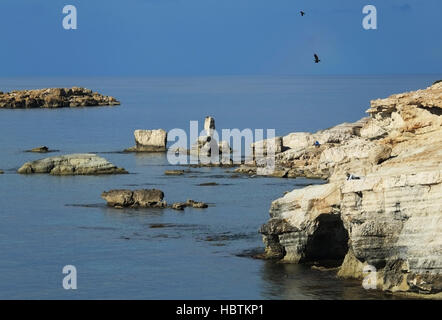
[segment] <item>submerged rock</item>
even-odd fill
[[[156,130],[135,130],[134,134],[136,146],[130,148],[125,151],[131,152],[165,152],[167,143],[167,132],[161,128]]]
[[[9,108],[13,109],[26,108],[54,108],[71,107],[94,106],[111,106],[121,104],[114,97],[102,95],[89,89],[77,87],[73,87],[71,88],[54,88],[31,90],[13,91],[5,93],[0,93],[0,108]]]
[[[163,173],[166,175],[182,175],[186,172],[183,170],[167,170]]]
[[[125,189],[118,189],[116,190],[112,190],[102,193],[101,197],[107,202],[108,206],[115,207],[130,207],[161,208],[165,208],[167,205],[167,203],[163,201],[164,194],[161,190],[153,189],[143,189],[134,191]]]
[[[189,206],[195,208],[207,208],[208,206],[207,204],[203,202],[199,202],[189,199],[186,202],[186,206]]]
[[[187,206],[187,204],[182,202],[177,202],[179,203],[173,203],[171,207],[172,209],[177,210],[184,210]]]
[[[26,150],[26,152],[39,153],[47,153],[56,152],[59,150],[52,150],[50,149],[46,146],[42,146],[34,148],[33,148],[29,150]]]
[[[298,135],[292,134],[284,142],[292,148],[278,155],[277,164],[305,175],[320,174],[329,179],[327,184],[311,186],[293,191],[272,202],[270,213],[271,218],[261,229],[266,247],[265,256],[295,263],[323,261],[333,259],[342,264],[337,275],[341,277],[362,279],[368,269],[376,271],[376,285],[378,289],[394,292],[398,291],[425,294],[440,293],[442,289],[442,82],[423,90],[395,95],[385,99],[372,100],[369,111],[370,119],[365,118],[354,125],[345,125],[322,141],[321,147],[309,146],[312,140],[305,134]],[[359,177],[347,180],[346,175]]]
[[[128,173],[125,169],[117,167],[105,159],[94,154],[69,154],[71,155],[56,156],[25,163],[23,166],[18,169],[18,173],[23,174],[46,173],[53,175],[90,175],[113,174],[124,174]]]

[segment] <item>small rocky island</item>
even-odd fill
[[[23,166],[18,169],[18,174],[24,174],[47,173],[53,175],[92,175],[115,174],[125,174],[129,173],[123,168],[119,168],[105,159],[94,154],[69,154],[71,155],[56,156],[25,163]]]
[[[295,263],[317,263],[323,261],[336,260],[339,266],[338,277],[363,279],[367,274],[367,270],[376,271],[376,287],[386,291],[425,294],[442,294],[442,83],[438,82],[426,89],[394,95],[388,98],[371,101],[371,106],[367,111],[370,116],[352,124],[347,123],[315,133],[293,133],[279,140],[283,147],[276,157],[277,172],[284,172],[279,176],[292,176],[317,177],[326,179],[327,183],[294,190],[271,203],[270,220],[260,228],[266,248],[265,257]],[[237,170],[246,173],[256,172],[263,159],[257,159],[253,162]]]
[[[121,103],[113,97],[100,94],[89,89],[78,87],[73,87],[71,88],[53,88],[30,90],[16,90],[4,93],[0,91],[0,108],[9,109],[51,108],[76,107],[110,106],[118,105]]]

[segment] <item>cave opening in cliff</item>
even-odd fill
[[[336,214],[322,214],[317,219],[318,226],[314,233],[309,238],[306,247],[304,258],[305,262],[311,262],[326,266],[332,267],[341,265],[348,250],[348,240],[349,238],[348,233],[343,224],[340,215]]]

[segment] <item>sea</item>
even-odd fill
[[[337,279],[335,271],[324,271],[305,266],[253,259],[252,253],[262,251],[264,246],[258,230],[268,219],[271,202],[291,190],[325,182],[317,180],[253,177],[234,174],[230,168],[201,168],[172,165],[164,153],[124,153],[120,151],[134,145],[133,130],[162,128],[168,131],[177,128],[189,133],[190,121],[198,121],[202,131],[205,116],[214,116],[217,129],[275,129],[277,137],[296,131],[312,132],[342,123],[355,121],[365,116],[371,100],[406,91],[427,88],[442,75],[385,75],[381,76],[228,76],[198,77],[14,78],[0,78],[0,91],[75,86],[86,87],[121,100],[121,106],[52,109],[0,110],[0,167],[5,173],[0,176],[0,299],[393,299],[397,297],[373,290],[364,290],[361,281]],[[128,175],[82,176],[19,175],[15,172],[23,163],[49,156],[74,153],[94,153],[129,171]],[[208,203],[208,209],[116,209],[107,207],[100,194],[111,189],[152,189],[161,189],[165,194],[165,200],[170,203],[191,199]],[[64,289],[65,266],[74,266],[76,271],[76,289]],[[37,154],[24,151],[43,145],[57,151],[49,154]],[[187,169],[186,175],[166,177],[164,170]]]

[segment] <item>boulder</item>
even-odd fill
[[[187,206],[187,204],[185,203],[180,202],[176,203],[173,203],[171,208],[175,210],[184,210]]]
[[[90,175],[113,174],[124,174],[128,172],[125,169],[117,167],[105,159],[94,154],[71,154],[69,155],[57,156],[29,162],[26,162],[23,166],[18,169],[18,173],[23,174],[46,173],[53,175]]]
[[[207,208],[208,206],[207,204],[203,202],[199,202],[189,199],[186,202],[186,206],[189,206],[195,208]]]
[[[128,149],[125,151],[146,152],[165,152],[167,143],[167,132],[161,128],[156,130],[135,130],[134,134],[136,146]]]
[[[133,207],[156,208],[164,208],[168,205],[163,200],[164,194],[161,190],[153,189],[145,189],[132,191],[132,190],[121,189],[112,190],[103,192],[101,196],[107,202],[108,206],[115,207]]]
[[[208,135],[212,135],[211,134],[215,128],[215,119],[212,117],[211,116],[207,116],[205,119],[204,125],[204,129]]]

